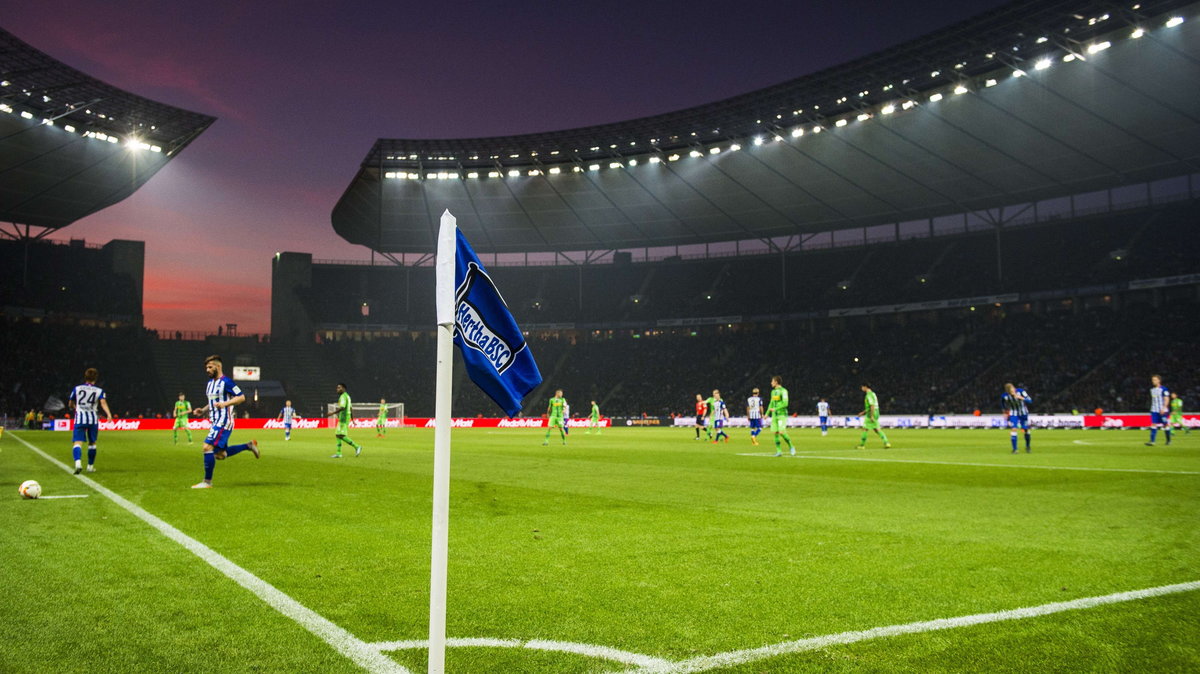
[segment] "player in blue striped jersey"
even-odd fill
[[[245,401],[245,396],[233,380],[223,375],[223,365],[219,355],[211,355],[205,361],[205,369],[210,381],[206,384],[207,405],[193,411],[197,414],[210,413],[211,429],[204,442],[204,480],[192,488],[211,488],[215,462],[249,449],[257,459],[260,455],[256,439],[242,445],[228,446],[228,439],[234,427],[235,412],[232,407]]]
[[[94,463],[96,458],[99,420],[97,408],[103,408],[109,422],[113,420],[103,389],[97,386],[98,372],[97,368],[88,368],[84,374],[84,383],[73,388],[69,396],[69,404],[74,409],[73,454],[75,466],[74,474],[80,474],[83,470],[81,461],[82,455],[81,446],[86,439],[88,445],[87,472],[95,472]]]
[[[709,416],[713,420],[712,427],[716,432],[712,441],[715,445],[723,436],[727,444],[729,440],[729,436],[724,429],[725,422],[728,418],[728,412],[726,404],[721,398],[719,390],[714,390],[710,403]]]
[[[1006,383],[1004,387],[1005,391],[1001,398],[1002,407],[1008,417],[1012,453],[1017,453],[1018,449],[1017,430],[1021,429],[1024,435],[1025,447],[1027,453],[1031,452],[1031,437],[1028,418],[1029,414],[1028,405],[1033,402],[1031,396],[1022,388],[1015,387],[1012,383]]]
[[[1171,428],[1166,423],[1169,413],[1170,390],[1163,386],[1160,374],[1156,374],[1151,377],[1152,386],[1150,390],[1150,414],[1151,418],[1150,439],[1145,445],[1154,446],[1159,429],[1163,429],[1166,435],[1166,444],[1170,444],[1172,436]]]
[[[747,416],[749,423],[752,442],[756,447],[760,444],[756,437],[761,433],[762,429],[763,402],[760,396],[760,389],[754,388],[751,395],[747,400]]]
[[[282,421],[285,429],[285,440],[290,440],[290,435],[292,428],[295,411],[290,400],[286,400],[285,404],[277,418],[277,419]]]
[[[818,415],[822,436],[826,436],[828,429],[828,422],[830,414],[830,408],[829,404],[824,398],[820,398],[817,407]]]

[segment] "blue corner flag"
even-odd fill
[[[470,379],[486,393],[511,417],[520,412],[523,397],[542,383],[542,377],[520,329],[491,278],[460,230],[455,226],[456,240],[454,284],[454,343],[462,354]]]

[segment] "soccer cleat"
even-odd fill
[[[548,446],[548,440],[542,443],[542,446]]]
[[[1149,446],[1151,447],[1155,445],[1155,443],[1153,442],[1145,442],[1144,444],[1145,446]]]
[[[790,448],[790,453],[792,457],[796,456],[796,451],[794,447],[794,446]]]
[[[333,455],[331,455],[331,458],[336,458],[334,459],[342,458],[342,454],[341,453],[337,453]]]
[[[362,446],[361,445],[355,448],[355,455],[356,457],[360,456],[362,450]]]
[[[260,452],[258,448],[258,444],[257,440],[253,439],[248,443],[250,451],[255,455],[256,459],[260,458]]]
[[[889,449],[893,447],[892,446],[890,443],[885,443],[884,446],[885,449]]]
[[[76,467],[73,473],[73,474],[78,475],[82,473],[82,467]]]
[[[756,438],[752,438],[752,444],[755,446],[759,446],[760,444],[757,440]]]
[[[92,465],[88,465],[86,469],[86,472],[91,473],[95,473],[96,469]]]
[[[191,487],[193,489],[203,489],[212,488],[212,484],[206,481],[202,481],[196,484]]]
[[[858,450],[865,449],[865,445],[859,445],[854,447],[856,448],[854,449],[860,449]]]
[[[774,455],[774,457],[782,457],[782,451],[778,450],[777,451]]]

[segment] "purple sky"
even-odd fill
[[[5,28],[33,46],[74,67],[135,94],[219,117],[214,125],[129,199],[69,227],[53,238],[83,238],[100,244],[116,237],[146,241],[146,324],[166,330],[214,330],[217,324],[236,321],[243,333],[269,331],[270,259],[275,251],[309,252],[320,259],[366,259],[370,251],[340,240],[330,225],[330,211],[378,137],[472,137],[536,132],[618,121],[706,103],[787,80],[908,40],[999,5],[999,0],[880,2],[580,2],[269,2],[214,0],[203,2],[0,2]]]

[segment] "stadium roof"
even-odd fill
[[[440,140],[378,139],[331,215],[335,231],[347,240],[384,253],[427,253],[433,249],[438,216],[448,208],[482,252],[520,252],[634,248],[785,236],[910,221],[1022,203],[1200,172],[1200,24],[1193,4],[1166,0],[1116,5],[1099,1],[1020,0],[905,44],[833,68],[740,96],[677,112],[600,126],[519,136]]]
[[[16,230],[16,236],[31,236],[31,228],[41,228],[41,236],[126,198],[215,121],[213,117],[173,107],[120,90],[53,59],[0,28],[0,221],[25,226]]]

